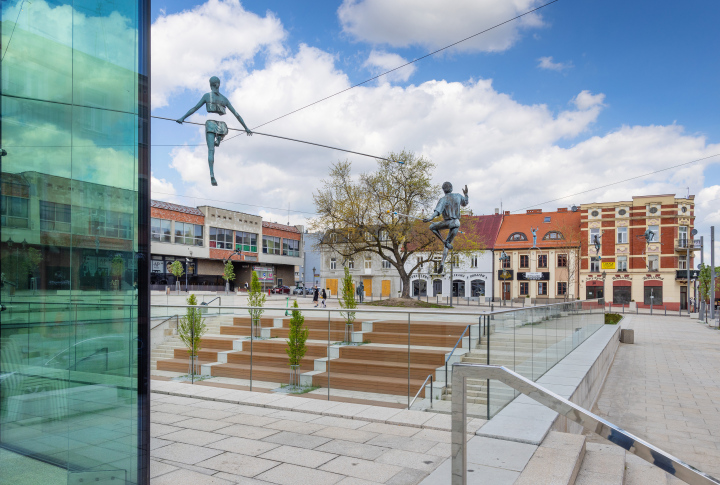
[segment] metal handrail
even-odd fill
[[[432,409],[433,395],[433,375],[429,374],[426,378],[423,383],[420,387],[414,398],[413,398],[408,407],[408,410],[410,410],[412,406],[427,382],[428,379],[430,379],[430,384],[431,388],[430,395],[430,406]]]
[[[179,314],[176,314],[166,318],[157,324],[151,327],[151,330],[156,328],[166,322],[174,318],[178,319],[179,321]]]
[[[461,342],[464,337],[466,332],[468,332],[472,324],[467,325],[465,329],[459,338],[452,350],[446,358],[445,363],[445,382],[447,387],[448,377],[448,362],[454,353],[457,347]],[[468,352],[471,345],[470,336],[468,336],[469,341]]]
[[[222,306],[221,299],[220,295],[219,297],[218,295],[217,297],[213,299],[208,302],[201,302],[200,305],[207,306],[208,306],[213,302],[216,300],[220,300],[219,302],[219,306]]]
[[[453,389],[451,405],[452,413],[451,437],[452,441],[452,485],[465,485],[467,481],[467,453],[466,438],[467,404],[465,398],[466,378],[498,380],[580,425],[641,458],[683,481],[691,485],[720,485],[720,481],[592,413],[505,367],[477,364],[457,363],[453,365]]]

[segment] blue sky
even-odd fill
[[[720,152],[719,38],[715,24],[720,15],[720,4],[711,0],[688,2],[559,1],[539,11],[533,21],[497,33],[501,48],[471,43],[418,62],[412,75],[368,84],[362,92],[342,96],[262,128],[266,131],[377,154],[407,148],[430,157],[438,164],[438,180],[449,175],[471,186],[475,213],[487,213],[502,200],[505,208],[518,208]],[[206,91],[206,76],[217,74],[224,80],[222,89],[251,127],[365,79],[399,59],[412,59],[542,3],[523,0],[517,11],[510,11],[505,0],[459,1],[439,11],[430,0],[383,2],[376,0],[314,3],[286,1],[254,2],[173,0],[153,2],[153,84],[157,81],[165,106],[155,106],[154,115],[178,118]],[[288,219],[273,207],[287,207],[312,212],[311,194],[331,162],[346,155],[255,138],[229,141],[217,150],[227,181],[214,189],[207,184],[206,147],[161,147],[165,144],[204,143],[200,129],[153,120],[153,167],[157,197],[193,204],[202,200],[177,198],[169,193],[248,203],[265,207],[237,206],[239,210]],[[707,205],[701,224],[720,223],[720,160],[720,156],[706,163],[552,204],[545,208],[653,193],[686,192],[686,187]],[[256,44],[215,56],[215,61],[191,70],[189,61],[212,53],[212,43]],[[213,13],[222,9],[225,28],[213,28]],[[354,158],[359,170],[372,170],[372,161]],[[528,173],[507,181],[507,169]],[[369,66],[372,53],[381,55],[383,61]],[[425,100],[431,100],[419,116],[416,112]],[[173,44],[182,36],[183,51]],[[243,35],[258,26],[257,35]],[[291,222],[304,222],[299,213]],[[290,78],[283,73],[295,66]]]

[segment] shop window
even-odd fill
[[[471,281],[471,297],[480,297],[485,296],[485,280],[476,279]]]
[[[529,256],[527,255],[520,255],[520,267],[523,268],[529,268]]]
[[[520,294],[521,296],[525,296],[529,295],[529,283],[527,282],[520,282]]]
[[[228,249],[234,249],[233,244],[233,230],[210,227],[209,240],[209,248]]]
[[[563,296],[567,295],[567,282],[557,282],[557,295],[559,296]]]
[[[655,306],[663,304],[663,288],[660,286],[645,286],[644,289],[644,304],[649,305],[651,304]]]
[[[263,236],[263,254],[272,254],[281,255],[281,238],[277,237],[269,236]]]
[[[67,233],[71,233],[71,206],[69,205],[44,201],[40,201],[40,222],[42,231],[51,231]]]
[[[546,282],[538,282],[538,295],[542,295],[544,296],[548,295],[548,283]]]
[[[151,241],[170,243],[171,242],[171,221],[162,219],[152,218],[151,221]]]
[[[203,226],[189,223],[183,223],[175,221],[175,244],[181,244],[195,246],[203,246]]]
[[[621,304],[619,305],[628,304],[631,302],[631,286],[614,286],[613,289],[613,304]]]
[[[567,254],[558,254],[557,257],[557,266],[560,267],[567,267],[568,265],[568,261]]]
[[[538,258],[538,268],[547,268],[548,266],[548,256],[546,255],[539,255]]]

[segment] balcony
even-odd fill
[[[675,251],[685,252],[689,249],[701,249],[702,247],[700,239],[695,239],[695,240],[684,238],[679,238],[675,240]]]
[[[676,276],[675,280],[677,281],[680,280],[687,281],[688,270],[684,269],[679,269],[677,270],[676,271]],[[697,279],[699,276],[699,270],[690,270],[690,279]]]

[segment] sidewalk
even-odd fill
[[[621,326],[635,330],[635,343],[631,345],[621,344],[593,412],[710,475],[720,478],[720,331],[711,329],[696,320],[685,317],[656,317],[626,314]],[[592,435],[587,439],[598,441],[602,440]]]

